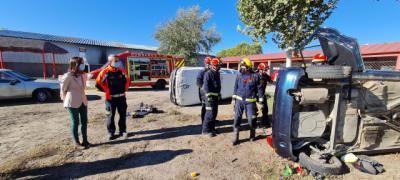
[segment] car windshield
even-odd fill
[[[24,81],[32,81],[37,79],[28,76],[24,74],[14,71],[9,71],[10,74],[18,78],[23,80]]]

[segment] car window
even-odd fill
[[[9,71],[9,72],[11,75],[23,80],[24,81],[31,81],[35,80],[35,79],[24,74],[14,71]]]
[[[16,79],[12,77],[4,72],[0,72],[0,83],[8,83],[12,80],[14,80]]]
[[[228,70],[223,69],[219,71],[221,72],[219,73],[224,74],[232,74],[232,72]]]

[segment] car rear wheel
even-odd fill
[[[158,80],[155,85],[152,86],[154,89],[161,90],[165,89],[166,85],[166,81],[164,80]]]
[[[48,90],[42,89],[37,90],[35,91],[33,96],[36,101],[42,103],[48,101],[51,97],[51,95]]]
[[[338,158],[334,156],[326,157],[321,156],[320,154],[312,150],[311,151],[305,152],[300,152],[299,157],[299,162],[301,166],[306,168],[313,172],[315,172],[321,174],[327,174],[338,175],[346,173],[346,169],[342,163]]]

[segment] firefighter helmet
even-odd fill
[[[240,61],[240,65],[242,66],[246,66],[246,68],[253,68],[253,65],[250,59],[248,58],[244,58]]]
[[[312,63],[325,63],[327,61],[327,57],[321,53],[316,53],[318,54],[315,54],[313,58]]]
[[[259,70],[265,71],[268,70],[268,65],[264,63],[260,63],[257,68]]]
[[[209,65],[212,59],[211,57],[207,56],[204,60],[204,64],[207,65]]]
[[[221,60],[217,58],[213,58],[211,61],[211,65],[216,66],[220,66],[222,64]]]

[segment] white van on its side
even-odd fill
[[[199,89],[196,84],[196,79],[198,74],[204,67],[183,67],[175,69],[171,74],[169,88],[170,96],[170,100],[175,104],[181,106],[200,104],[199,93]],[[221,95],[223,99],[232,98],[234,85],[238,71],[231,69],[221,68],[220,72],[221,78]]]

